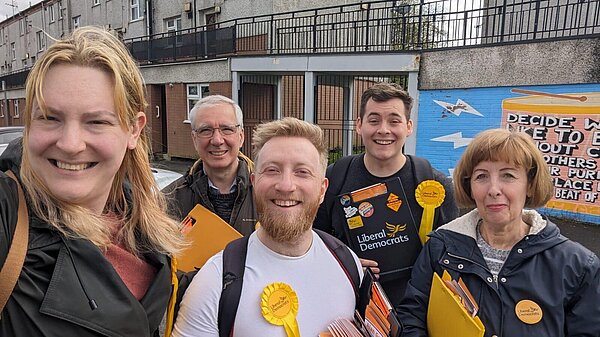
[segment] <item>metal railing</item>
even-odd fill
[[[160,63],[213,58],[239,55],[374,52],[431,50],[435,49],[504,44],[510,43],[600,36],[600,0],[466,0],[462,1],[440,0],[386,0],[292,12],[241,18],[188,29],[123,40],[134,57],[141,63]],[[24,69],[0,76],[7,83],[7,88],[23,86],[29,69]]]
[[[379,52],[411,50],[422,50],[508,43],[526,41],[595,36],[600,35],[600,0],[539,0],[521,1],[509,0],[433,1],[389,0],[369,2],[284,13],[241,18],[183,30],[130,39],[124,41],[136,59],[142,62],[165,62],[239,55],[322,53]]]

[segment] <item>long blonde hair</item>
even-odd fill
[[[125,130],[132,126],[138,113],[144,110],[146,105],[144,83],[136,63],[122,43],[108,31],[95,27],[83,27],[75,30],[71,36],[65,39],[56,41],[35,64],[27,79],[26,88],[26,107],[22,165],[20,174],[30,198],[32,210],[40,218],[68,237],[85,238],[100,247],[105,247],[117,240],[129,251],[137,255],[147,252],[157,252],[174,255],[183,246],[183,240],[178,230],[178,223],[166,214],[166,203],[154,180],[149,163],[149,142],[147,132],[143,130],[135,148],[127,151],[119,169],[114,178],[103,215],[95,215],[82,206],[62,201],[52,194],[31,165],[28,141],[34,104],[46,115],[47,109],[42,90],[47,72],[53,66],[59,64],[69,64],[98,69],[110,74],[113,80],[115,108],[121,125]],[[118,232],[116,239],[108,221],[115,222],[114,214],[123,225]]]

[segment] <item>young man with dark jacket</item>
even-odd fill
[[[406,197],[399,195],[400,207],[398,211],[402,213],[403,223],[411,225],[418,231],[422,220],[423,208],[418,204],[415,192],[423,180],[433,180],[439,182],[445,191],[443,202],[436,210],[431,228],[436,228],[458,217],[458,209],[454,201],[451,180],[435,169],[425,159],[403,154],[403,149],[406,139],[413,133],[413,123],[410,117],[413,99],[398,84],[388,83],[378,83],[367,89],[361,96],[360,114],[356,122],[356,132],[361,136],[365,149],[365,153],[343,158],[328,167],[326,175],[330,182],[325,198],[320,207],[313,227],[331,233],[332,233],[353,249],[361,258],[362,252],[348,239],[352,226],[347,219],[363,213],[350,210],[345,215],[341,208],[339,195],[352,192],[362,188],[387,181],[395,177],[399,178]],[[410,275],[410,269],[393,275],[385,275],[382,284],[394,305],[400,302]],[[361,259],[364,268],[369,266],[378,270],[376,261]],[[387,256],[388,259],[402,258],[406,253],[405,249],[399,246],[397,256]],[[368,212],[363,218],[369,217]],[[416,259],[416,256],[408,258]]]

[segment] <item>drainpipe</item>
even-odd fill
[[[148,36],[152,35],[154,30],[153,23],[153,15],[152,0],[146,0],[146,24],[147,34]]]
[[[194,28],[196,29],[198,27],[197,18],[197,9],[196,0],[194,0],[193,3],[193,18]],[[195,29],[194,31],[196,31]]]

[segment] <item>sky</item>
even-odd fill
[[[13,4],[17,6],[14,10],[14,13],[27,9],[31,5],[41,2],[41,0],[0,0],[0,21],[2,21],[9,17],[13,15],[13,7],[10,5]]]

